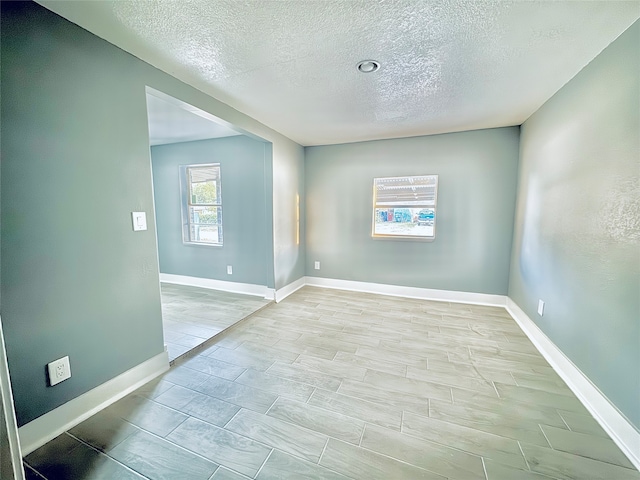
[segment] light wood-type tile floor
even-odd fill
[[[168,352],[170,361],[172,361],[200,345],[229,327],[270,303],[261,297],[172,284],[161,283],[163,326],[164,337]]]
[[[640,479],[640,475],[562,381],[502,308],[406,299],[306,287],[279,303],[268,306],[218,337],[196,355],[180,360],[169,372],[27,456],[29,478],[68,479],[186,479],[190,480],[291,479],[457,479],[461,480]]]

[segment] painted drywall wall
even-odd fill
[[[636,426],[640,427],[640,93],[640,25],[636,22],[547,102],[522,126],[519,183],[509,295],[546,334]],[[538,299],[546,301],[543,317],[537,316]]]
[[[304,276],[306,252],[305,235],[305,150],[297,144],[273,144],[273,188],[274,228],[275,288],[279,289],[295,281]]]
[[[519,128],[511,127],[440,135],[306,148],[306,228],[307,250],[306,274],[330,278],[446,290],[506,295],[507,291],[517,172]],[[373,178],[425,174],[439,174],[435,241],[430,241],[371,238]],[[320,261],[321,270],[314,270],[314,261]]]
[[[263,285],[268,283],[267,263],[273,258],[267,255],[266,245],[268,241],[267,224],[272,221],[267,216],[266,202],[272,203],[271,191],[265,192],[265,172],[271,169],[271,158],[265,158],[266,144],[243,135],[232,137],[155,146],[151,150],[160,272],[163,273]],[[181,192],[179,178],[179,165],[220,163],[221,172],[223,215],[223,246],[207,246],[184,243],[182,237]],[[226,271],[227,264],[233,266],[233,275],[228,275]]]
[[[155,242],[145,92],[146,85],[188,103],[273,143],[273,176],[297,175],[302,168],[302,147],[242,113],[156,69],[32,2],[2,2],[1,75],[2,101],[2,316],[19,426],[163,351],[158,276],[157,250]],[[292,191],[274,193],[273,239],[280,252],[273,268],[283,279],[301,275],[287,259],[299,257],[300,247],[281,237],[281,225],[290,225],[289,211],[279,208],[279,204],[293,202]],[[69,354],[73,378],[53,387],[46,387],[45,363]],[[133,234],[130,211],[146,211],[150,230]]]

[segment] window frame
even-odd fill
[[[183,244],[194,245],[217,247],[222,247],[224,243],[223,228],[223,221],[222,174],[221,163],[208,163],[206,164],[192,164],[180,166],[180,182],[182,202],[182,230]],[[216,191],[220,203],[194,203],[192,191],[193,184],[192,180],[191,171],[196,170],[212,168],[213,167],[218,169]],[[217,219],[217,223],[211,223],[203,224],[193,222],[191,218],[191,207],[211,207],[218,208],[220,213]],[[219,242],[199,241],[192,239],[192,226],[196,225],[217,226]]]
[[[414,240],[428,242],[434,241],[436,237],[437,203],[439,179],[439,174],[424,174],[420,175],[409,175],[389,177],[377,177],[373,178],[372,219],[371,236],[375,239],[387,239]],[[376,233],[376,214],[377,210],[401,209],[428,209],[433,210],[433,229],[431,235],[413,235],[397,233]],[[397,181],[408,178],[406,187],[411,187],[412,182],[408,179],[418,179],[416,178],[428,177],[436,181],[435,183],[432,202],[428,200],[421,201],[417,200],[413,201],[383,202],[378,202],[378,186],[381,181]]]

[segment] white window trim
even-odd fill
[[[435,240],[436,236],[437,210],[437,204],[439,177],[437,174],[425,174],[423,175],[411,175],[391,177],[377,177],[373,179],[373,192],[372,223],[371,232],[372,238],[377,239],[412,240],[431,242]],[[387,233],[376,233],[376,209],[389,209],[408,208],[432,209],[434,213],[433,226],[433,234],[428,236],[424,235],[407,235]],[[379,180],[388,180],[390,181],[404,179],[412,179],[418,177],[431,177],[435,179],[434,202],[420,201],[413,202],[409,201],[402,201],[392,204],[388,203],[378,203],[376,186]]]
[[[180,172],[181,211],[182,219],[182,232],[183,244],[188,245],[211,247],[222,247],[224,242],[223,224],[222,220],[215,224],[210,224],[218,226],[221,233],[222,241],[218,242],[199,242],[191,239],[191,228],[192,224],[190,214],[190,207],[195,206],[205,206],[218,207],[222,213],[223,203],[221,181],[222,174],[220,163],[210,163],[206,164],[198,164],[180,165]],[[192,199],[191,190],[191,180],[190,169],[217,167],[219,171],[219,183],[217,187],[220,191],[220,203],[202,204],[193,204],[191,200]]]

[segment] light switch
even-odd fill
[[[132,212],[133,230],[136,231],[140,231],[147,230],[146,212]]]

